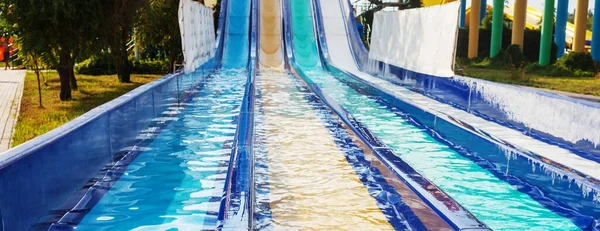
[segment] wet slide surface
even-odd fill
[[[305,68],[311,68],[320,67],[321,65],[319,58],[319,54],[317,49],[314,31],[314,26],[312,18],[312,11],[310,1],[302,0],[290,0],[290,4],[292,25],[292,40],[294,56],[297,64]]]
[[[83,219],[76,230],[166,230],[174,228],[183,229],[215,228],[223,186],[237,124],[234,118],[238,115],[244,93],[245,82],[248,75],[245,71],[222,71],[209,77],[199,90],[198,96],[179,109],[176,105],[169,111],[177,115],[168,119],[173,121],[157,135],[153,143],[130,164],[124,174]]]
[[[256,179],[258,212],[260,219],[256,228],[263,230],[314,230],[318,229],[329,230],[394,230],[379,206],[387,206],[371,196],[372,192],[365,187],[356,172],[369,170],[365,167],[354,169],[347,159],[350,153],[361,152],[359,148],[351,143],[339,144],[346,142],[335,137],[334,131],[340,133],[344,132],[334,121],[326,122],[332,115],[318,103],[311,102],[306,98],[310,93],[302,92],[299,83],[286,73],[278,71],[262,71],[257,80],[258,95],[256,105],[259,114],[256,118],[256,148],[257,162]],[[405,227],[404,223],[398,226]]]
[[[282,47],[281,12],[280,0],[260,0],[260,56],[259,60],[262,67],[282,69],[284,66]]]
[[[246,68],[248,64],[249,50],[249,42],[250,38],[249,34],[250,30],[250,26],[251,0],[229,0],[227,8],[227,21],[224,34],[225,39],[222,63],[222,68],[227,69],[237,69]]]
[[[319,85],[324,92],[338,102],[408,163],[448,194],[491,228],[496,230],[577,230],[578,228],[567,218],[560,216],[545,208],[526,194],[520,192],[508,183],[498,178],[472,161],[458,153],[446,145],[439,142],[424,130],[410,124],[401,108],[395,108],[385,103],[377,97],[368,94],[359,87],[362,84],[343,74],[332,75],[321,70],[314,70],[306,73],[310,79]],[[333,64],[342,69],[357,75],[367,75],[359,71],[354,60],[349,45],[348,38],[345,31],[339,31],[339,27],[344,25],[340,9],[339,1],[320,0],[323,11],[323,22],[326,32],[327,44]]]
[[[89,212],[77,226],[77,230],[196,230],[215,229],[234,139],[238,123],[238,118],[248,76],[249,42],[250,1],[242,0],[229,0],[223,51],[222,69],[206,73],[198,71],[188,75],[198,75],[199,86],[195,91],[195,96],[188,102],[179,106],[175,104],[157,120],[171,121],[166,127],[159,131],[151,126],[142,135],[156,136],[151,144],[130,163],[121,177]]]
[[[259,204],[259,229],[301,229],[370,230],[421,230],[425,229],[438,230],[453,230],[382,163],[351,133],[347,131],[336,116],[323,105],[298,79],[282,72],[262,72],[258,80],[258,89],[259,95],[256,105],[260,114],[257,118],[256,124],[257,140],[256,145],[258,206]],[[310,2],[299,0],[290,1],[294,26],[292,31],[294,54],[298,65],[307,68],[320,68],[313,29]]]
[[[346,153],[357,147],[339,147],[328,127],[336,127],[333,123],[325,124],[318,113],[331,113],[323,109],[315,110],[315,105],[306,98],[308,93],[301,91],[300,83],[283,70],[283,56],[281,28],[281,8],[279,0],[261,0],[260,5],[261,12],[260,39],[260,59],[261,69],[257,80],[256,123],[255,138],[257,210],[257,228],[263,230],[298,230],[331,229],[394,230],[378,206],[378,201],[370,195],[369,190],[364,186],[353,168],[346,159]]]
[[[528,230],[532,229],[547,230],[574,230],[578,229],[570,220],[555,214],[542,206],[526,194],[520,192],[508,183],[497,178],[494,175],[435,139],[424,130],[410,124],[400,109],[389,106],[376,97],[362,93],[350,87],[347,83],[355,85],[359,84],[344,76],[335,77],[319,71],[308,72],[309,77],[322,88],[321,89],[340,104],[368,128],[398,155],[409,164],[474,214],[478,218],[493,229],[504,230]]]

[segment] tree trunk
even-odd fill
[[[130,64],[127,57],[127,53],[125,50],[125,55],[121,55],[120,58],[120,67],[117,71],[118,77],[120,82],[125,83],[130,83],[131,81],[130,74],[131,76],[131,71]]]
[[[43,108],[42,99],[41,87],[40,72],[40,68],[36,65],[35,69],[35,73],[37,77],[38,88],[39,98],[39,104],[40,108]]]
[[[176,71],[175,69],[176,57],[175,58],[176,54],[173,50],[169,56],[168,61],[169,68],[168,66],[169,73],[172,73]]]
[[[78,90],[78,86],[77,81],[75,77],[74,70],[74,58],[69,66],[70,84],[72,89],[74,90]]]
[[[66,49],[62,49],[59,53],[59,58],[60,60],[57,69],[59,75],[61,88],[60,93],[60,99],[63,101],[70,100],[72,99],[71,90],[71,75],[69,69],[73,70],[71,69],[74,67],[70,65],[71,61],[71,56],[70,52],[65,50]]]
[[[117,38],[118,41],[115,41],[111,49],[119,81],[123,83],[130,83],[131,81],[130,77],[131,73],[131,64],[129,63],[127,49],[128,29],[125,27],[121,26],[121,30],[114,33],[118,33]]]

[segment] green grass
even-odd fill
[[[533,73],[523,73],[524,78],[515,78],[510,75],[515,71],[503,70],[494,68],[492,69],[481,66],[468,66],[466,67],[462,67],[464,72],[463,75],[497,82],[534,87],[582,94],[600,96],[600,78],[594,77],[584,77],[562,76],[553,77],[545,76]]]
[[[118,83],[116,75],[106,76],[94,76],[78,75],[77,78],[79,87],[79,91],[72,91],[73,100],[67,101],[60,101],[59,97],[60,87],[58,76],[55,72],[50,72],[46,86],[42,85],[42,94],[43,108],[39,106],[37,80],[34,73],[28,72],[25,78],[24,91],[18,120],[13,138],[13,147],[45,133],[57,127],[70,121],[88,111],[125,93],[129,92],[137,87],[161,77],[158,75],[132,75],[132,83]]]

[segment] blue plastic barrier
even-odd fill
[[[259,9],[257,0],[249,1],[251,12],[251,18],[246,33],[250,35],[248,43],[250,48],[246,57],[246,61],[249,72],[244,96],[239,116],[239,120],[234,141],[226,178],[225,186],[220,204],[218,219],[219,221],[217,225],[219,230],[253,230],[254,224],[254,161],[253,145],[254,123],[255,81],[259,62],[258,60],[257,47],[260,42],[257,32],[259,31],[258,16]]]

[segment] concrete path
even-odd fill
[[[13,70],[5,71],[4,69],[0,69],[0,154],[10,148],[12,141],[12,136],[17,119],[17,116],[20,108],[22,93],[23,91],[24,79],[26,72],[25,70]]]

